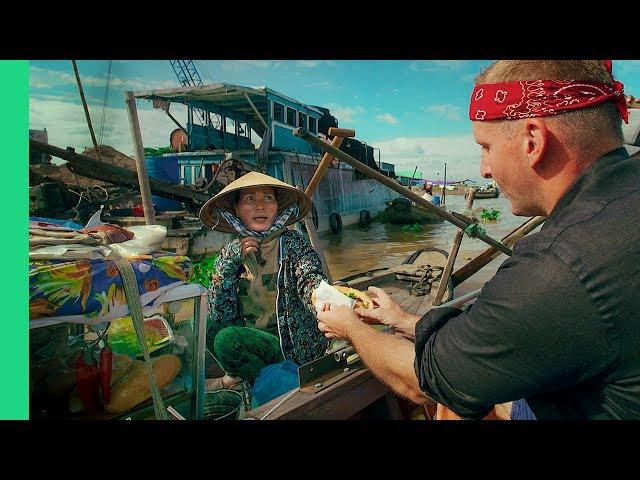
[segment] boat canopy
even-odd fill
[[[202,109],[251,123],[253,129],[261,136],[264,132],[264,125],[261,120],[260,115],[268,124],[271,117],[271,108],[270,99],[284,99],[291,103],[298,105],[305,110],[314,112],[319,117],[323,113],[319,110],[265,87],[259,87],[255,88],[224,83],[198,86],[179,87],[168,89],[149,90],[134,92],[135,98],[181,103],[188,106]],[[256,112],[251,104],[254,105],[260,116]]]

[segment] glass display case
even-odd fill
[[[130,317],[126,316],[101,323],[73,321],[61,316],[41,318],[30,322],[30,375],[29,390],[31,419],[151,419],[155,418],[147,374],[141,349]],[[206,290],[198,284],[188,283],[167,290],[148,305],[143,307],[144,331],[156,378],[165,407],[170,407],[185,419],[202,419],[204,415],[204,363],[206,324]],[[102,356],[105,344],[112,350],[111,373],[108,388],[103,373],[107,362]],[[95,369],[99,369],[98,382],[103,382],[96,394]],[[91,381],[86,380],[93,367]]]

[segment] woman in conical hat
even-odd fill
[[[312,295],[322,280],[327,281],[317,254],[299,232],[285,228],[304,218],[311,206],[311,199],[303,192],[270,176],[255,172],[250,172],[231,183],[206,203],[200,211],[200,219],[205,226],[219,231],[237,234],[239,238],[230,242],[220,252],[209,290],[210,311],[207,326],[207,345],[227,374],[221,386],[229,386],[232,382],[231,377],[241,378],[252,385],[264,366],[289,360],[302,365],[322,356],[328,347],[327,339],[318,329]]]

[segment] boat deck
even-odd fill
[[[255,409],[246,412],[247,418],[262,419],[266,414],[268,419],[320,419],[325,420],[348,419],[361,412],[367,412],[375,418],[403,419],[395,394],[385,385],[375,378],[358,356],[354,355],[355,359],[351,362],[347,361],[348,367],[333,378],[333,383],[326,382],[329,386],[318,391],[310,391],[306,388],[287,393]],[[416,315],[422,315],[430,310],[440,281],[433,282],[430,293],[420,296],[411,295],[409,290],[414,281],[396,279],[396,268],[413,266],[415,270],[422,265],[440,266],[444,267],[446,260],[446,252],[430,249],[416,252],[400,266],[376,270],[343,279],[338,283],[362,290],[371,285],[384,289],[404,310]],[[442,301],[450,300],[453,291],[449,287]]]

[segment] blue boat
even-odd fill
[[[293,129],[301,127],[318,136],[326,138],[329,127],[338,127],[337,119],[326,108],[306,104],[266,87],[256,88],[222,83],[134,92],[136,98],[152,101],[154,107],[166,112],[179,127],[170,134],[173,152],[146,161],[176,163],[176,176],[182,185],[208,185],[225,160],[234,160],[242,163],[246,168],[263,172],[292,185],[306,188],[322,157],[322,153],[303,140],[293,135]],[[340,163],[329,168],[312,197],[318,232],[331,230],[336,233],[344,226],[358,223],[365,224],[391,200],[399,195],[378,182],[363,175],[348,164]],[[345,139],[340,149],[387,176],[395,178],[394,165],[381,161],[380,150],[355,139]],[[187,108],[187,125],[181,126],[170,113],[170,104],[181,104]],[[377,161],[374,155],[374,150],[378,150]]]

